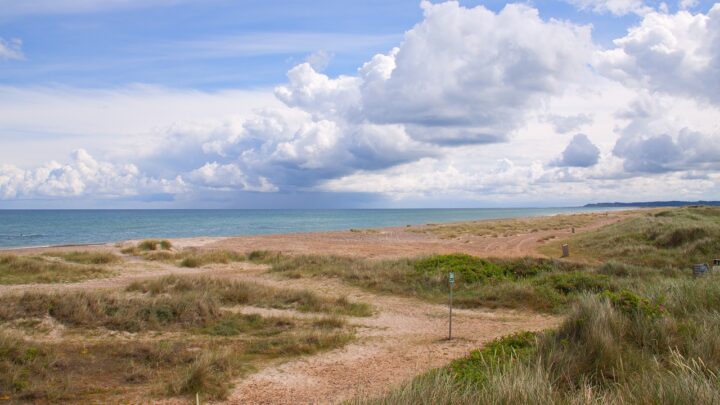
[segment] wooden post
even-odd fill
[[[562,247],[562,258],[569,257],[569,248],[568,244],[563,244]]]
[[[448,340],[452,340],[452,304],[453,298],[454,276],[454,272],[450,272],[449,275],[449,327],[449,331]]]

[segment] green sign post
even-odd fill
[[[453,290],[455,279],[454,272],[449,272],[449,335],[448,340],[452,340],[452,310]]]

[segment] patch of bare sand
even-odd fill
[[[382,228],[372,232],[361,232],[343,231],[251,236],[220,238],[213,242],[206,242],[202,247],[207,249],[218,248],[247,252],[255,250],[273,250],[288,254],[324,254],[371,258],[385,258],[414,257],[432,254],[462,253],[490,257],[522,257],[527,256],[544,257],[536,248],[552,239],[571,236],[573,230],[567,229],[520,233],[512,236],[500,237],[465,235],[450,239],[442,239],[435,235],[428,233],[412,232],[405,228]],[[576,232],[587,232],[628,218],[633,213],[625,212],[595,214],[595,221],[588,226],[576,228]]]
[[[227,402],[233,404],[266,404],[337,403],[359,395],[377,395],[429,369],[444,365],[495,338],[523,330],[541,330],[556,326],[560,319],[556,317],[506,310],[455,310],[453,320],[453,340],[448,341],[448,307],[426,303],[416,299],[374,294],[342,284],[333,279],[325,280],[310,279],[292,280],[275,279],[265,274],[246,272],[236,277],[276,286],[313,287],[315,291],[344,295],[351,299],[371,303],[376,308],[376,315],[366,318],[347,318],[357,329],[357,340],[346,347],[310,357],[306,357],[266,368],[239,381]]]

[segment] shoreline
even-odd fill
[[[619,207],[621,208],[584,209],[576,211],[558,212],[536,215],[499,217],[456,221],[441,221],[390,226],[352,228],[306,231],[221,235],[174,236],[149,236],[141,238],[121,239],[113,241],[78,243],[68,243],[41,245],[15,246],[0,246],[0,253],[25,252],[73,248],[91,248],[104,247],[113,248],[118,244],[134,243],[146,239],[167,239],[174,243],[191,242],[201,240],[211,243],[229,239],[248,238],[269,238],[296,237],[304,235],[315,236],[350,232],[360,234],[371,232],[381,232],[404,231],[408,229],[440,225],[457,225],[483,222],[521,220],[588,214],[603,215],[617,212],[640,211],[651,209],[646,207],[634,208]]]

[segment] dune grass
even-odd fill
[[[211,264],[227,264],[246,260],[245,255],[231,250],[219,249],[204,250],[198,249],[170,250],[171,246],[168,241],[167,249],[163,247],[162,241],[151,241],[146,244],[157,248],[140,248],[148,241],[144,241],[138,245],[129,247],[122,250],[123,253],[130,254],[144,259],[150,261],[159,261],[173,264],[181,267],[196,268],[205,266]]]
[[[235,377],[272,358],[300,356],[343,346],[354,338],[353,329],[337,314],[368,315],[370,306],[360,303],[351,303],[344,299],[322,297],[307,291],[271,288],[257,284],[202,277],[169,276],[135,283],[123,291],[93,291],[32,292],[0,295],[0,396],[19,401],[42,402],[114,402],[113,398],[127,402],[126,394],[136,392],[138,398],[201,394],[203,399],[222,399],[227,395]],[[34,340],[33,334],[21,336],[17,325],[50,318],[72,334],[68,339]],[[292,309],[323,314],[313,319],[238,313],[238,305]],[[117,339],[114,331],[134,334],[132,339]],[[76,334],[90,339],[75,339]]]
[[[255,283],[206,277],[193,277],[168,276],[156,279],[134,282],[127,287],[127,291],[147,293],[151,296],[161,297],[168,294],[174,295],[201,294],[215,297],[224,305],[245,305],[250,304],[269,308],[294,309],[303,312],[316,312],[357,316],[368,316],[372,314],[372,308],[367,304],[363,303],[351,302],[345,297],[332,298],[320,296],[308,290],[282,289],[270,287]]]
[[[111,270],[95,264],[89,265],[70,263],[54,260],[48,257],[38,256],[21,256],[9,254],[0,254],[0,284],[58,283],[71,282],[94,278],[105,277],[109,276],[113,274]],[[79,261],[78,257],[72,257]]]
[[[349,402],[356,404],[421,404],[442,403],[465,404],[492,403],[516,404],[661,403],[716,403],[720,395],[718,335],[710,332],[720,327],[720,308],[676,312],[672,308],[680,308],[684,300],[692,299],[684,283],[678,283],[670,287],[673,291],[667,309],[651,299],[633,295],[635,304],[598,295],[585,295],[578,300],[559,329],[538,334],[522,333],[499,339],[443,368],[426,373],[380,397],[371,399],[359,398]],[[715,299],[720,296],[720,288],[713,286],[707,293]],[[698,317],[699,322],[688,323],[687,315]]]
[[[540,250],[550,256],[557,256],[562,243],[568,243],[571,251],[571,257],[592,262],[601,262],[614,261],[630,265],[649,267],[657,269],[687,269],[692,263],[704,263],[720,256],[720,207],[686,207],[677,209],[653,210],[640,216],[605,227],[594,232],[578,234],[568,239],[549,243]]]
[[[98,265],[113,264],[122,262],[122,258],[111,252],[76,251],[71,251],[67,252],[50,252],[43,254],[44,256],[60,258],[65,261],[79,264],[94,265]]]
[[[589,225],[598,220],[598,214],[573,214],[531,218],[472,221],[468,222],[445,224],[430,224],[420,227],[408,228],[410,232],[431,234],[444,239],[450,239],[460,237],[464,235],[479,236],[506,237],[526,233],[532,233],[541,231],[577,228]],[[623,215],[618,213],[612,215]]]
[[[573,297],[586,291],[618,290],[620,284],[606,275],[586,270],[584,266],[565,261],[529,258],[513,259],[482,259],[463,254],[450,254],[423,258],[380,261],[342,257],[317,255],[280,257],[273,262],[271,270],[290,278],[309,277],[337,277],[348,283],[378,292],[418,297],[433,302],[446,302],[449,287],[447,280],[449,271],[455,272],[456,282],[454,289],[455,303],[458,307],[518,308],[531,309],[546,312],[556,312],[563,309]]]
[[[147,239],[141,241],[134,245],[128,246],[120,251],[125,254],[138,255],[144,252],[157,251],[166,251],[172,249],[172,243],[167,240]]]
[[[238,262],[243,261],[246,259],[244,255],[230,250],[209,250],[205,251],[186,251],[179,254],[180,261],[178,266],[192,268],[197,267],[201,267],[208,264],[227,264],[233,262]]]
[[[689,207],[676,209],[649,211],[644,215],[592,232],[571,237],[569,241],[575,253],[591,263],[600,263],[567,272],[543,272],[534,277],[534,284],[558,291],[579,291],[568,303],[565,320],[558,329],[537,334],[525,333],[500,339],[444,367],[425,373],[377,398],[357,398],[348,402],[355,404],[476,404],[480,403],[515,404],[551,403],[556,404],[653,404],[718,403],[720,393],[720,273],[698,278],[690,277],[689,265],[696,262],[708,262],[716,256],[720,208]]]

